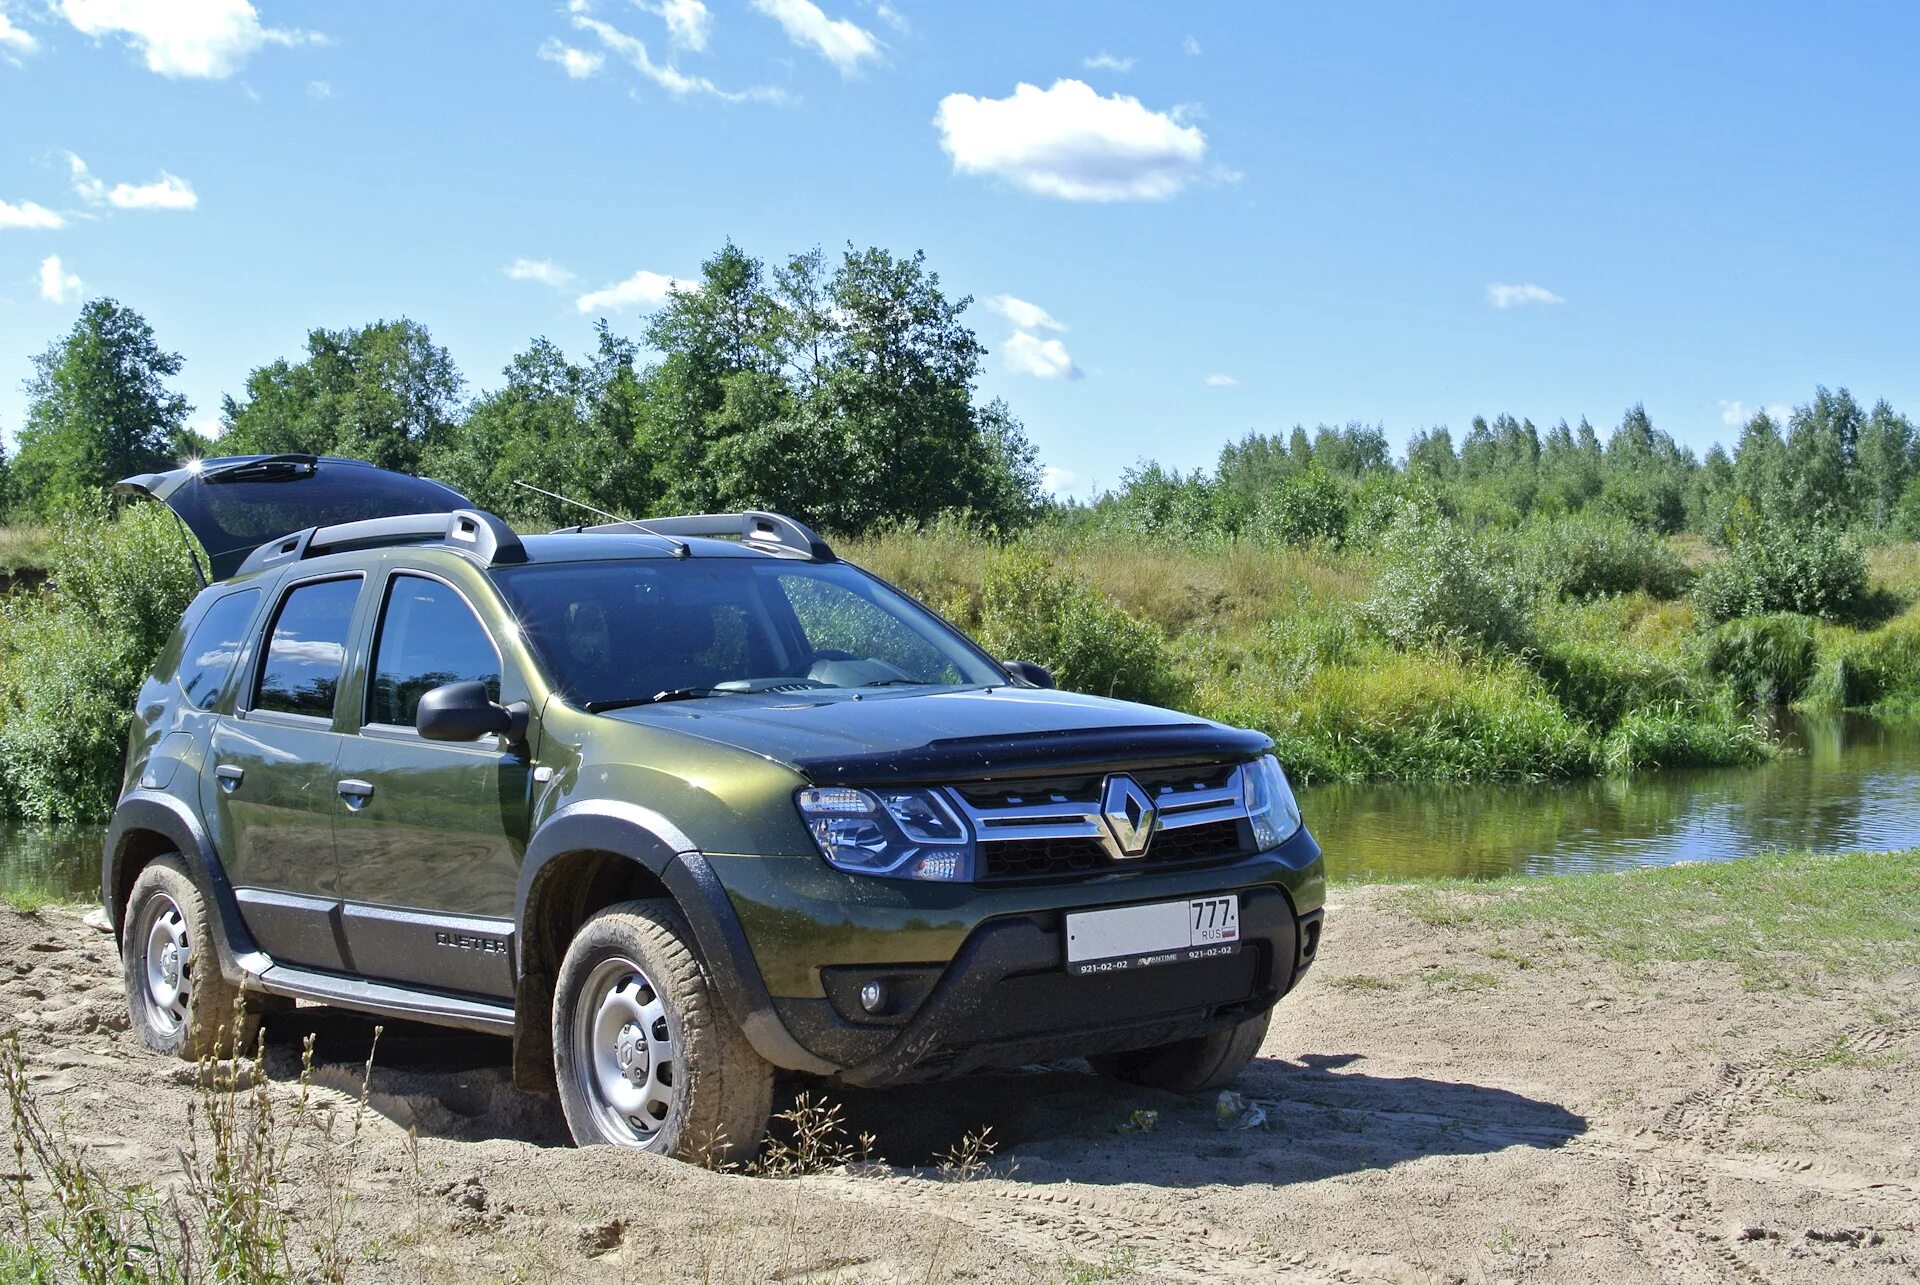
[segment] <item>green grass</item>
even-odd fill
[[[54,534],[48,527],[24,526],[0,527],[0,574],[15,575],[23,571],[46,571],[52,565],[56,546]]]
[[[1633,971],[1659,964],[1702,961],[1732,965],[1755,987],[1806,987],[1840,976],[1875,978],[1920,965],[1920,851],[1896,853],[1766,854],[1735,861],[1598,874],[1511,878],[1482,883],[1448,880],[1410,886],[1401,896],[1401,906],[1430,927],[1527,934],[1536,953],[1547,956],[1577,952],[1609,959]]]

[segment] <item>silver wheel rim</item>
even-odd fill
[[[157,894],[147,902],[143,915],[145,945],[142,971],[145,987],[144,999],[153,1023],[166,1035],[177,1031],[187,1022],[192,972],[192,952],[184,915],[172,898],[164,894]]]
[[[601,1136],[616,1144],[649,1147],[661,1137],[676,1097],[679,1074],[674,1028],[660,992],[639,966],[624,958],[612,958],[594,967],[574,1004],[572,1036],[576,1083],[595,1118]]]

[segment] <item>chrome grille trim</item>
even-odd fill
[[[1044,786],[1028,792],[1004,791],[1007,802],[996,804],[975,803],[964,788],[946,788],[945,795],[971,827],[976,840],[983,845],[1010,840],[1085,839],[1099,843],[1113,861],[1130,861],[1146,854],[1123,854],[1114,834],[1101,815],[1101,791],[1104,778],[1093,778],[1091,791],[1064,791]],[[1238,821],[1246,817],[1242,779],[1243,767],[1235,766],[1220,785],[1183,786],[1168,782],[1144,788],[1153,801],[1157,814],[1153,833],[1211,823]],[[1218,772],[1217,764],[1203,771]]]

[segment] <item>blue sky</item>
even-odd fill
[[[234,0],[0,0],[0,428],[18,428],[29,356],[71,325],[79,298],[108,293],[141,310],[188,363],[179,384],[205,421],[252,367],[299,350],[307,330],[406,314],[431,328],[478,392],[534,334],[583,351],[599,314],[636,333],[667,278],[689,275],[725,237],[768,259],[823,243],[924,250],[991,350],[982,384],[1024,418],[1058,486],[1083,495],[1143,457],[1190,469],[1246,430],[1355,419],[1382,423],[1397,446],[1416,428],[1507,411],[1545,423],[1586,414],[1605,430],[1631,401],[1696,450],[1734,435],[1741,412],[1802,401],[1822,382],[1920,413],[1920,101],[1910,84],[1920,5],[1107,3],[878,0],[577,0],[546,4],[329,4]]]

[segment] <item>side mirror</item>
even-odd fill
[[[1033,662],[1017,660],[1004,661],[1004,667],[1020,686],[1044,689],[1055,689],[1056,683],[1053,674],[1045,667]]]
[[[431,689],[420,698],[414,725],[424,739],[461,742],[474,740],[489,734],[514,736],[524,729],[524,714],[491,701],[484,683],[475,680],[447,684]]]

